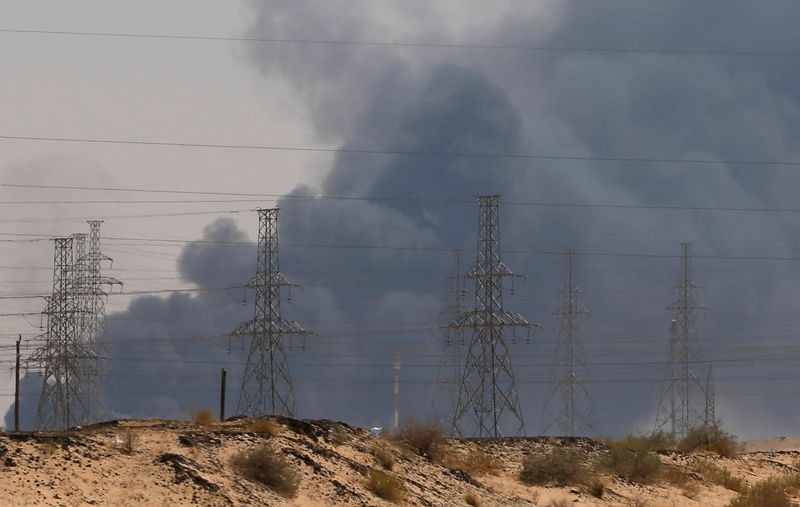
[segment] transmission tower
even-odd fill
[[[499,242],[499,195],[479,196],[480,207],[477,261],[466,277],[475,283],[475,304],[473,309],[464,312],[450,327],[455,330],[470,330],[471,334],[460,376],[458,398],[456,402],[452,427],[453,434],[463,436],[466,432],[481,437],[488,436],[497,438],[503,436],[502,427],[511,427],[514,435],[524,435],[525,428],[508,348],[505,339],[505,328],[522,328],[529,332],[532,325],[519,314],[507,311],[503,305],[502,278],[516,276],[502,263]],[[468,421],[472,426],[464,428]]]
[[[114,260],[102,253],[100,229],[103,221],[99,220],[87,221],[90,228],[88,239],[88,248],[85,259],[85,281],[82,285],[85,287],[86,307],[89,316],[83,334],[92,347],[97,348],[96,338],[103,335],[105,318],[105,302],[106,298],[114,286],[122,287],[123,283],[116,279],[103,275],[103,262],[111,266]]]
[[[248,286],[256,291],[254,319],[242,324],[232,333],[236,336],[251,336],[251,343],[244,372],[237,413],[254,417],[277,414],[293,416],[295,411],[295,403],[286,355],[284,343],[289,336],[310,334],[296,322],[283,319],[281,315],[281,289],[291,285],[279,271],[278,240],[278,208],[258,210],[259,226],[257,273]]]
[[[43,372],[43,384],[37,411],[37,426],[41,429],[65,429],[77,424],[85,424],[91,408],[87,399],[89,376],[85,366],[87,360],[96,360],[94,353],[88,349],[78,335],[78,325],[80,310],[74,283],[74,237],[55,239],[54,273],[52,295],[47,298],[46,310],[42,313],[47,317],[47,329],[44,338],[44,346],[36,350],[29,359],[29,363]]]
[[[452,411],[457,399],[462,367],[463,351],[465,344],[463,328],[455,328],[449,324],[458,322],[464,313],[464,297],[466,293],[465,280],[462,270],[462,252],[456,249],[453,253],[453,274],[451,275],[452,285],[450,290],[451,304],[444,313],[447,318],[448,325],[445,329],[445,335],[439,369],[439,377],[441,381],[434,393],[433,408],[438,420],[452,420]],[[444,393],[447,397],[447,410],[443,413],[439,411],[439,398]]]
[[[668,376],[657,413],[655,431],[662,431],[669,422],[673,435],[677,438],[684,438],[689,430],[705,419],[697,411],[692,397],[698,391],[703,392],[703,387],[692,370],[692,365],[698,361],[699,349],[696,343],[696,313],[705,308],[696,301],[695,296],[698,286],[692,281],[691,270],[691,243],[682,243],[682,256],[681,280],[674,288],[678,294],[678,300],[668,308],[673,312],[673,330],[670,347],[670,356],[668,366]],[[662,410],[669,404],[672,410]]]
[[[560,317],[560,330],[555,352],[554,369],[554,387],[546,399],[545,403],[542,433],[546,433],[553,427],[557,428],[563,436],[575,436],[582,429],[595,433],[597,424],[596,409],[593,401],[585,385],[582,374],[586,367],[579,327],[579,317],[588,313],[585,309],[579,306],[579,298],[583,292],[575,284],[575,251],[566,251],[566,276],[564,288],[562,292],[562,307],[553,313]],[[558,394],[564,405],[559,409],[554,409],[550,406]],[[579,409],[584,405],[587,409],[586,413]]]
[[[705,402],[704,425],[707,427],[711,427],[716,425],[715,393],[716,392],[713,375],[713,365],[709,364],[708,366],[704,392],[705,396]]]

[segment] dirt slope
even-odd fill
[[[188,422],[162,421],[116,421],[68,432],[46,433],[0,434],[0,505],[115,506],[151,505],[160,506],[191,505],[214,506],[243,505],[293,506],[383,506],[394,505],[376,497],[366,486],[366,476],[371,468],[380,468],[371,452],[378,440],[367,431],[328,421],[303,421],[275,418],[275,436],[249,431],[251,420],[237,420],[202,428]],[[463,455],[478,447],[502,465],[494,474],[472,477],[463,472],[442,467],[397,446],[387,445],[396,461],[393,472],[405,483],[407,495],[404,505],[433,506],[466,506],[465,496],[471,492],[483,506],[520,506],[547,505],[554,500],[566,500],[571,505],[643,505],[653,506],[726,505],[736,494],[691,472],[691,483],[681,487],[665,484],[639,485],[605,475],[606,489],[601,499],[590,496],[585,487],[557,488],[528,487],[516,480],[523,458],[559,446],[579,446],[591,454],[603,454],[605,447],[588,439],[533,438],[493,440],[450,440],[448,454]],[[231,464],[232,455],[267,441],[290,461],[302,478],[297,496],[289,500],[260,485],[243,478]],[[676,453],[661,455],[662,461],[688,469],[699,460],[710,461],[751,483],[793,470],[800,453],[792,451],[753,452],[729,459],[710,456],[687,456]],[[132,452],[127,454],[124,443],[129,433],[136,436]]]

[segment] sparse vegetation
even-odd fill
[[[606,482],[602,479],[596,476],[588,482],[587,487],[589,494],[598,499],[602,498],[605,493],[606,486]]]
[[[405,489],[401,481],[397,478],[383,471],[375,469],[370,469],[367,484],[368,489],[377,496],[388,501],[397,503],[403,501],[405,497]]]
[[[549,453],[532,456],[523,461],[523,467],[518,477],[524,483],[529,485],[552,486],[565,486],[586,483],[589,472],[584,463],[585,455],[579,451],[572,449],[556,449]]]
[[[287,461],[268,445],[262,445],[253,449],[241,452],[233,457],[232,464],[240,473],[251,480],[262,483],[274,491],[286,497],[292,497],[296,495],[299,484],[299,476]]]
[[[473,507],[481,507],[481,503],[477,496],[473,493],[469,493],[465,495],[464,500],[467,505]]]
[[[128,428],[124,434],[122,441],[122,451],[126,454],[131,455],[136,449],[138,445],[139,439],[139,435],[132,428]]]
[[[620,443],[613,443],[609,447],[609,452],[600,463],[608,472],[635,482],[642,483],[649,483],[655,480],[661,472],[663,466],[658,456],[651,452],[647,446],[643,444],[640,448],[626,446]]]
[[[721,423],[717,422],[712,425],[695,427],[688,432],[687,436],[678,443],[678,450],[687,453],[699,450],[703,451],[712,452],[724,457],[735,457],[741,448],[735,436],[722,430]]]
[[[382,445],[374,445],[370,450],[370,452],[375,459],[378,464],[385,470],[392,470],[394,466],[395,462],[394,456],[391,452],[386,446]]]
[[[770,478],[746,489],[730,502],[729,507],[789,507],[795,504],[788,497],[797,493],[800,489],[800,475],[796,474],[791,474],[783,476]]]
[[[205,427],[213,425],[216,421],[214,414],[210,410],[202,409],[192,411],[191,416],[192,422],[197,425]]]
[[[707,481],[721,486],[738,493],[744,492],[748,487],[746,482],[741,478],[733,476],[729,471],[710,462],[706,461],[702,461],[693,467],[694,471],[699,474]]]
[[[444,431],[440,423],[436,422],[426,423],[420,423],[412,419],[405,422],[399,427],[394,436],[394,439],[401,441],[408,445],[419,455],[427,458],[431,460],[438,460],[442,458],[445,451],[445,446]]]
[[[547,507],[570,507],[571,503],[569,500],[562,498],[558,499],[552,499],[547,503]]]
[[[447,456],[443,459],[443,466],[455,470],[460,470],[474,477],[497,473],[502,467],[501,463],[480,449],[476,448],[470,450],[465,454],[455,454]]]
[[[655,452],[675,449],[677,445],[675,440],[671,434],[661,431],[657,431],[649,434],[639,435],[632,434],[620,439],[606,439],[603,441],[608,447],[618,445],[632,449],[636,449],[651,452]]]
[[[248,425],[248,431],[254,433],[258,433],[270,437],[274,436],[277,432],[277,424],[273,420],[266,418],[261,418],[257,419],[253,419]]]

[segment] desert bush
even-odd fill
[[[649,507],[649,505],[646,500],[643,497],[639,496],[635,496],[631,501],[631,507]]]
[[[549,453],[529,457],[523,461],[523,467],[519,475],[520,480],[525,484],[547,486],[545,485],[565,486],[585,483],[589,472],[584,464],[585,455],[579,451],[572,449],[556,449]]]
[[[394,435],[394,439],[404,442],[408,445],[419,455],[427,458],[431,460],[437,460],[443,457],[446,445],[444,437],[444,431],[440,423],[436,422],[428,423],[420,423],[412,419],[403,423],[397,430]]]
[[[658,456],[646,449],[640,448],[633,448],[620,444],[612,444],[609,448],[608,454],[601,460],[601,464],[608,472],[635,482],[642,483],[649,483],[656,479],[662,469],[662,464]]]
[[[395,460],[394,456],[389,449],[384,446],[378,445],[374,445],[370,450],[370,452],[380,466],[385,470],[392,470],[395,464]]]
[[[193,423],[199,426],[210,426],[216,422],[216,419],[211,410],[203,409],[199,409],[191,412],[191,418]]]
[[[262,434],[270,437],[274,436],[277,432],[277,424],[273,420],[265,418],[258,419],[254,419],[248,424],[247,428],[249,432]]]
[[[467,505],[473,507],[481,507],[481,503],[477,496],[473,493],[469,493],[465,495],[464,500]]]
[[[380,470],[374,469],[370,469],[367,484],[368,489],[381,498],[393,502],[401,502],[405,497],[405,489],[402,483],[399,479]]]
[[[728,504],[728,507],[791,507],[792,503],[786,493],[783,481],[779,478],[773,478],[761,482],[741,493]]]
[[[677,445],[672,435],[666,432],[661,431],[657,431],[649,434],[639,435],[632,434],[620,439],[605,439],[604,443],[610,447],[615,445],[619,445],[627,448],[641,450],[649,452],[675,449]]]
[[[546,505],[546,507],[569,507],[571,506],[571,502],[566,499],[563,498],[559,499],[551,499]]]
[[[299,476],[287,461],[268,445],[262,445],[255,448],[238,453],[232,459],[233,467],[248,479],[262,483],[274,491],[286,497],[292,497],[296,495],[299,484]]]
[[[606,482],[602,479],[595,476],[588,482],[587,487],[589,494],[598,499],[602,498],[605,493],[606,486]]]
[[[741,478],[733,476],[728,470],[707,461],[701,461],[693,467],[694,471],[699,474],[707,481],[721,486],[738,493],[744,492],[748,487],[746,482]]]
[[[135,451],[138,446],[139,436],[132,428],[128,428],[122,438],[122,451],[126,454],[131,455]]]
[[[444,466],[453,470],[459,470],[466,473],[471,476],[477,477],[489,474],[495,474],[502,468],[502,464],[497,460],[489,455],[481,449],[471,449],[465,454],[456,454],[445,456],[442,461]]]
[[[678,443],[678,450],[687,453],[699,450],[712,452],[725,457],[735,457],[741,448],[735,436],[722,430],[721,424],[717,422],[709,426],[701,426],[693,428],[687,433],[686,437]]]

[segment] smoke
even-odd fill
[[[432,400],[448,398],[434,384],[447,373],[439,370],[452,249],[462,249],[469,261],[476,244],[477,204],[438,202],[441,197],[502,193],[501,243],[508,266],[526,277],[507,292],[506,305],[540,325],[531,344],[512,344],[514,367],[529,434],[539,430],[559,325],[551,313],[559,304],[565,248],[578,250],[577,275],[589,314],[583,322],[588,388],[596,399],[601,435],[649,430],[655,415],[671,317],[665,308],[675,300],[681,241],[694,242],[694,277],[702,288],[697,297],[708,309],[696,322],[704,359],[716,361],[718,413],[730,430],[747,437],[791,432],[800,413],[790,397],[792,388],[795,264],[757,258],[798,255],[795,214],[588,208],[524,205],[518,203],[603,203],[762,208],[791,207],[800,177],[792,166],[748,164],[673,164],[658,159],[723,160],[797,160],[800,148],[793,133],[800,122],[799,72],[790,57],[563,51],[543,51],[251,43],[246,58],[269,79],[290,82],[313,119],[318,141],[344,147],[386,150],[388,154],[339,154],[318,187],[299,185],[292,195],[355,195],[376,200],[281,199],[281,268],[303,290],[293,290],[284,311],[316,334],[296,343],[289,355],[300,416],[341,419],[361,425],[387,425],[391,414],[391,358],[398,352],[403,360],[401,415],[430,418]],[[253,2],[254,20],[249,36],[314,40],[436,41],[569,48],[786,51],[800,49],[800,36],[790,26],[800,5],[778,0],[763,6],[741,1],[701,4],[686,1],[544,2],[522,8],[515,1],[476,10],[471,2],[298,2]],[[253,313],[235,290],[143,298],[109,319],[108,332],[114,410],[128,416],[182,417],[193,408],[214,407],[218,368],[228,367],[232,384],[241,378],[242,344],[210,337],[226,333]],[[180,274],[200,288],[244,284],[255,270],[252,246],[188,244],[178,263]],[[582,157],[648,159],[635,161],[488,158],[463,156],[468,153],[566,155]],[[232,222],[212,223],[204,239],[227,242],[245,239]],[[594,252],[637,256],[580,255]]]

